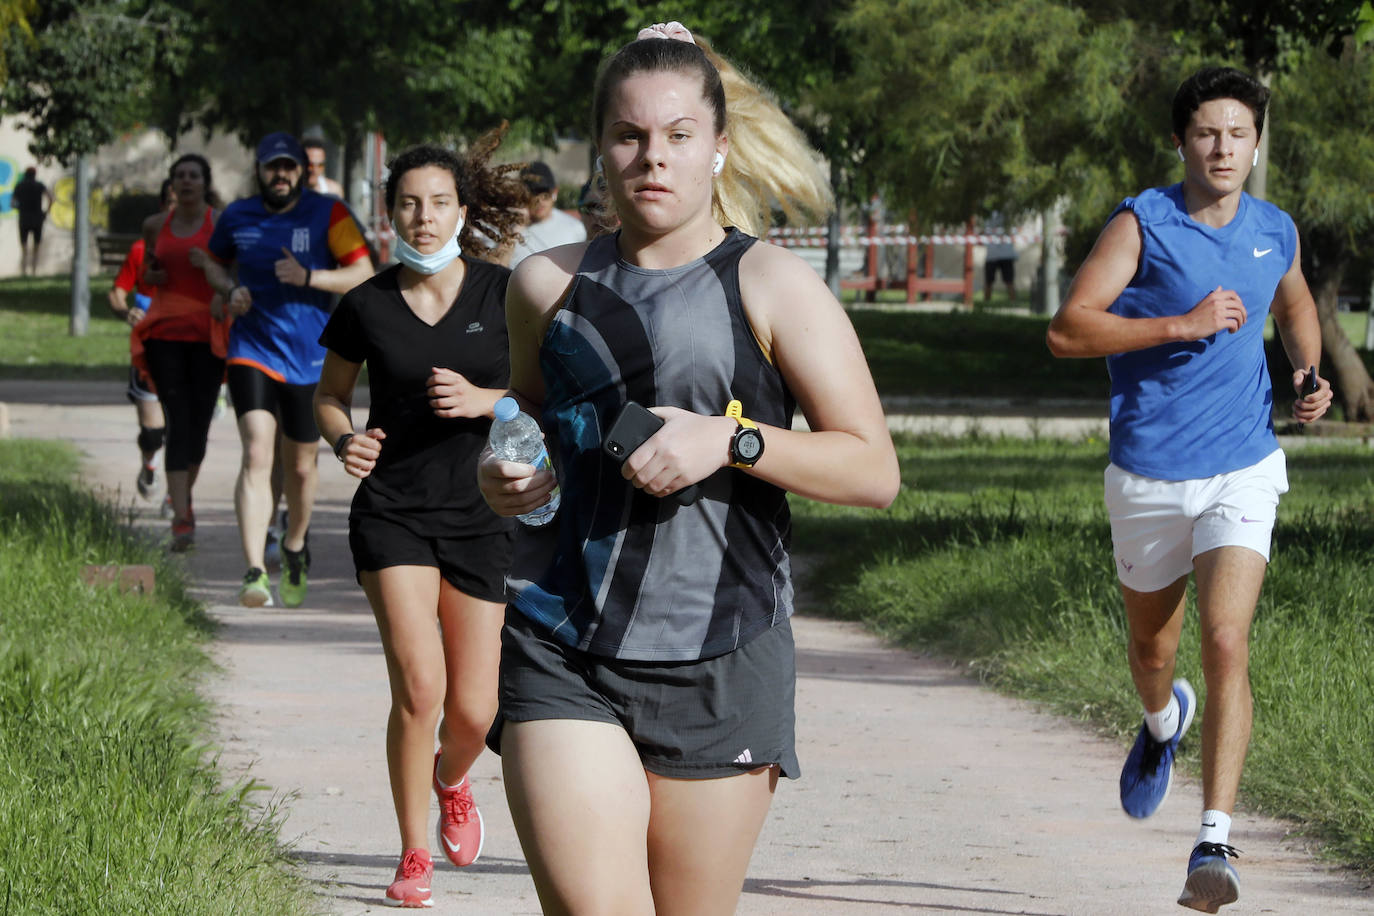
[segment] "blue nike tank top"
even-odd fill
[[[1220,332],[1199,340],[1168,344],[1106,357],[1111,378],[1110,461],[1128,471],[1154,479],[1179,480],[1206,478],[1255,464],[1278,447],[1272,424],[1272,393],[1264,350],[1263,331],[1278,284],[1293,262],[1297,248],[1297,231],[1290,217],[1277,207],[1243,193],[1235,216],[1227,225],[1216,229],[1194,220],[1187,213],[1181,184],[1128,197],[1111,216],[1129,208],[1139,222],[1142,244],[1138,273],[1108,311],[1129,319],[1184,315],[1218,286],[1236,291],[1247,311],[1247,322],[1236,332]]]

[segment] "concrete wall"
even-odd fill
[[[172,161],[183,152],[198,152],[210,160],[214,185],[226,202],[251,192],[251,152],[230,136],[212,136],[208,141],[195,132],[169,148],[165,136],[154,130],[141,130],[127,134],[92,156],[92,188],[91,215],[93,230],[98,232],[107,225],[107,201],[127,190],[156,193]],[[37,162],[27,149],[31,136],[14,118],[0,118],[0,276],[16,276],[21,268],[17,213],[10,204],[10,192],[28,166],[36,166],[38,179],[53,193],[54,202],[44,227],[38,268],[41,274],[61,274],[69,272],[73,248],[75,170],[52,163]],[[96,269],[96,246],[91,242],[92,270]]]

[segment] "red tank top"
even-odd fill
[[[208,305],[214,294],[202,271],[191,263],[189,256],[193,248],[206,248],[213,230],[213,210],[207,207],[204,220],[195,234],[181,238],[171,231],[172,214],[167,214],[155,242],[155,256],[167,275],[167,281],[155,289],[149,315],[152,325],[145,333],[145,338],[184,341],[209,341],[211,320]]]

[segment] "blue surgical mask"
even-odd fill
[[[461,254],[458,238],[465,222],[460,218],[452,238],[441,249],[429,254],[421,253],[398,235],[396,239],[395,252],[397,258],[401,263],[422,274],[433,275],[450,265]]]

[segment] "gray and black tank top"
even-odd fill
[[[730,228],[721,244],[702,258],[671,270],[642,269],[619,259],[615,235],[599,238],[589,244],[562,309],[555,314],[539,351],[546,394],[541,421],[561,486],[562,503],[555,521],[542,528],[520,530],[507,589],[514,607],[566,644],[595,655],[638,660],[693,660],[724,654],[786,619],[793,610],[789,559],[790,517],[784,490],[735,469],[725,467],[701,483],[702,495],[688,508],[644,493],[623,480],[618,467],[601,449],[602,438],[627,399],[649,406],[674,406],[707,415],[722,415],[730,399],[741,400],[745,415],[762,423],[790,429],[795,402],[778,371],[761,350],[741,305],[738,264],[754,238]]]

